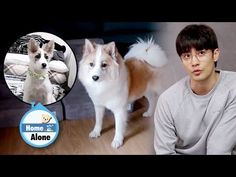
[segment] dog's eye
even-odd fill
[[[93,64],[92,62],[88,64],[92,67],[94,66],[94,63]]]
[[[102,63],[101,66],[103,68],[104,68],[108,65],[106,63]]]
[[[44,54],[45,59],[48,59],[48,55],[46,54]]]
[[[41,58],[41,54],[40,53],[35,56],[36,59],[40,59]]]

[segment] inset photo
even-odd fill
[[[33,102],[36,103],[40,103],[44,105],[48,105],[56,102],[60,100],[66,96],[72,88],[76,80],[77,70],[77,64],[74,53],[66,42],[59,37],[55,35],[49,33],[43,32],[34,32],[21,37],[14,42],[10,47],[6,55],[4,62],[4,75],[6,83],[8,87],[15,96],[24,102],[30,104]]]

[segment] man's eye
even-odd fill
[[[185,57],[186,58],[190,58],[191,55],[190,54],[186,54]]]
[[[201,55],[205,55],[206,53],[206,51],[204,50],[202,50],[197,54]]]
[[[184,59],[189,59],[190,58],[190,54],[186,54],[188,53],[182,55],[183,60]]]

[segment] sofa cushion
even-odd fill
[[[50,70],[55,71],[60,73],[64,73],[69,71],[69,70],[65,63],[61,61],[57,60],[54,60],[49,62],[49,66]]]

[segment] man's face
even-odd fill
[[[194,48],[193,48],[189,51],[191,52],[184,53],[180,56],[184,66],[189,75],[191,79],[191,81],[196,81],[196,82],[200,81],[204,81],[206,80],[214,73],[215,69],[215,65],[214,63],[218,60],[219,56],[219,49],[216,49],[213,51],[209,49],[208,50],[202,49],[204,50],[197,50]]]

